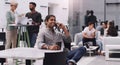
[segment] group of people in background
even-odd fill
[[[16,9],[18,5],[18,3],[16,2],[11,2],[10,5],[10,9],[6,14],[7,23],[6,32],[6,44],[5,48],[7,49],[11,48],[10,47],[12,43],[12,48],[15,48],[17,44],[16,45],[17,41],[17,27],[13,26],[9,26],[9,24],[15,24],[16,23],[16,19],[21,16],[24,16],[24,15],[19,15],[16,10]],[[33,19],[32,20],[32,25],[34,26],[28,26],[27,29],[29,34],[30,42],[30,46],[33,47],[34,47],[34,46],[38,32],[39,32],[39,25],[40,27],[42,20],[43,22],[42,18],[41,13],[40,13],[35,10],[36,6],[36,3],[32,2],[30,2],[29,5],[30,12],[27,13],[26,12],[25,17]]]
[[[113,37],[118,36],[118,32],[117,28],[114,23],[114,21],[104,21],[106,22],[101,22],[100,26],[97,26],[96,29],[98,31],[100,31],[102,37],[103,36],[108,36],[106,37],[112,36]]]
[[[100,25],[97,25],[97,20],[96,16],[95,16],[93,11],[91,10],[92,11],[87,10],[86,13],[84,20],[85,19],[84,23],[85,21],[85,27],[82,32],[83,39],[82,42],[83,40],[83,45],[88,44],[90,44],[86,42],[92,42],[93,44],[93,46],[98,46],[100,47],[96,50],[100,50],[101,51],[97,53],[101,55],[102,54],[103,56],[103,53],[100,52],[103,50],[103,45],[102,41],[103,41],[98,35],[98,31],[100,31],[100,36],[104,36],[107,37],[111,36],[114,37],[118,36],[118,30],[116,29],[118,29],[116,25],[115,27],[114,21],[105,21],[100,23]]]

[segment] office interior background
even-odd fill
[[[42,16],[43,20],[44,19],[46,15],[50,14],[54,14],[57,18],[57,21],[60,22],[65,23],[63,24],[68,25],[71,35],[71,36],[73,40],[74,35],[79,32],[82,31],[82,27],[84,26],[84,16],[86,12],[86,10],[93,10],[97,18],[98,24],[98,26],[101,21],[109,20],[113,20],[115,21],[115,25],[118,25],[119,30],[120,28],[120,24],[119,19],[120,21],[120,14],[119,16],[120,10],[120,0],[14,0],[18,2],[18,6],[17,11],[18,12],[21,14],[24,14],[29,11],[29,5],[28,7],[30,1],[36,2],[37,4],[36,10],[40,12],[41,12]],[[1,0],[0,3],[0,28],[5,28],[6,24],[6,16],[5,18],[6,11],[10,10],[9,9],[9,2],[12,0]]]
[[[49,15],[47,14],[52,14],[56,16],[57,20],[57,22],[60,22],[68,26],[70,33],[71,36],[73,41],[74,41],[74,38],[75,34],[81,32],[84,25],[84,17],[86,13],[86,10],[92,10],[94,11],[94,15],[96,15],[98,23],[99,26],[101,21],[110,20],[108,21],[114,20],[115,24],[116,25],[118,26],[118,30],[120,30],[120,21],[119,23],[120,19],[120,0],[14,0],[18,2],[17,12],[19,12],[21,14],[25,14],[30,11],[29,8],[29,2],[31,2],[31,1],[36,3],[37,5],[36,10],[42,14],[43,21],[45,18],[45,16]],[[6,12],[10,9],[9,4],[11,0],[0,0],[0,30],[1,32],[3,28],[5,32],[6,22]],[[88,60],[84,60],[80,61],[78,64],[79,65],[86,65],[92,60],[94,59],[90,57],[88,58],[86,59]],[[95,63],[102,61],[100,57],[100,61],[98,61]],[[106,65],[111,65],[108,63],[106,63]],[[113,62],[113,64],[116,63],[118,62]],[[88,61],[87,62],[86,64],[86,62],[84,61]],[[89,64],[92,65],[92,64],[93,63]],[[103,56],[102,59],[103,61]],[[98,56],[97,58],[99,58]],[[119,62],[118,63],[119,65]]]

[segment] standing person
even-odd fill
[[[9,10],[6,14],[7,23],[6,32],[6,43],[5,48],[7,49],[11,48],[10,47],[12,43],[12,48],[15,48],[16,47],[17,39],[17,28],[14,26],[9,26],[9,24],[15,24],[15,18],[16,20],[15,14],[16,16],[16,11],[15,11],[17,7],[18,3],[14,2],[11,2],[10,5],[10,12]]]
[[[33,21],[32,22],[33,26],[30,26],[27,28],[28,30],[30,41],[30,46],[33,47],[34,47],[35,41],[36,43],[36,38],[39,31],[39,26],[41,25],[42,19],[41,13],[40,13],[35,10],[36,6],[36,3],[34,2],[30,2],[29,4],[29,8],[31,12],[29,12],[25,15],[27,16],[25,17],[32,18]]]
[[[94,27],[98,26],[97,25],[97,18],[94,14],[94,11],[92,9],[90,12],[90,16],[88,17],[88,21],[91,22],[95,23],[94,24]]]
[[[47,17],[46,15],[45,21],[46,27],[42,29],[40,30],[42,31],[39,31],[35,46],[35,48],[43,49],[52,50],[61,50],[59,49],[63,50],[64,46],[63,37],[64,37],[69,40],[70,38],[69,32],[68,31],[63,24],[59,23],[56,23],[56,17],[53,15],[48,15]],[[80,48],[73,50],[69,52],[68,51],[67,58],[68,65],[76,65],[76,64],[81,58],[85,53],[86,52],[86,48],[84,47],[80,47]],[[61,29],[62,29],[64,33],[61,33],[57,31],[56,32],[54,28],[55,26],[56,25]],[[58,44],[55,44],[59,42],[61,42],[61,46],[57,45]]]
[[[87,9],[86,13],[85,17],[84,15],[85,26],[88,26],[88,22],[90,22],[88,20],[90,13],[89,9],[88,11]]]
[[[94,23],[93,22],[89,22],[88,27],[87,27],[82,31],[83,39],[83,44],[84,46],[86,42],[91,42],[89,41],[93,42],[93,46],[96,46],[96,40],[95,35],[96,37],[96,31],[94,27]]]

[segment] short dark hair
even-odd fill
[[[94,26],[94,23],[92,22],[88,22],[88,25],[92,25],[93,24]]]
[[[104,23],[106,26],[108,22],[108,21],[107,19]]]
[[[101,21],[103,22],[100,22],[100,26],[101,25],[105,22]]]
[[[92,10],[89,12],[92,14],[94,14],[94,11]]]
[[[37,3],[33,2],[28,3],[31,4],[35,6],[36,8],[36,4]]]

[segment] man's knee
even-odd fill
[[[80,47],[79,50],[85,52],[86,52],[86,48],[84,47]]]

